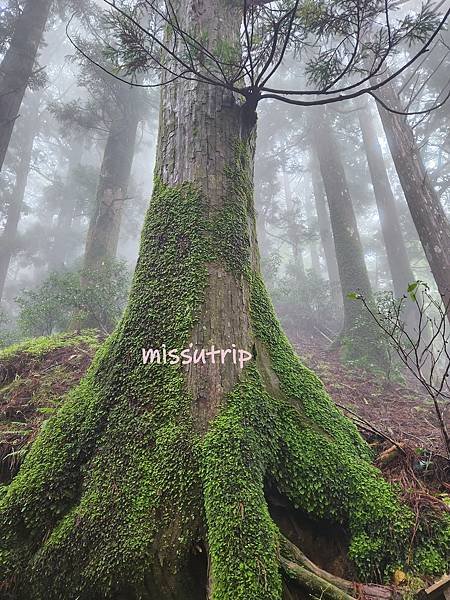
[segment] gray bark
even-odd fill
[[[447,305],[447,314],[450,303],[450,225],[436,192],[427,173],[420,151],[415,140],[413,131],[405,116],[392,113],[377,105],[397,172],[417,231],[439,291]],[[383,87],[378,93],[387,105],[395,109],[401,108],[399,98],[394,86],[390,84]]]
[[[327,201],[316,154],[313,152],[311,158],[311,172],[315,205],[318,219],[320,236],[323,248],[330,286],[332,301],[337,306],[342,306],[342,300],[340,290],[339,272],[338,269],[329,212],[327,205]]]
[[[35,138],[38,132],[39,124],[39,111],[40,97],[36,96],[31,99],[29,112],[25,118],[24,127],[24,132],[20,149],[20,156],[16,172],[16,178],[14,187],[8,208],[5,228],[0,238],[0,300],[3,296],[4,288],[11,259],[14,254],[16,249],[17,231],[23,205],[25,191],[31,164],[33,146]]]
[[[370,110],[367,108],[359,112],[359,120],[372,182],[385,246],[394,289],[395,296],[399,298],[405,293],[409,284],[415,280],[408,256],[397,210],[396,203],[387,172],[380,144]]]
[[[90,221],[86,244],[84,262],[85,268],[94,269],[104,261],[116,257],[124,205],[126,200],[135,148],[136,134],[140,117],[131,109],[130,114],[126,111],[121,118],[113,122],[109,133],[104,152],[97,190],[95,210]]]
[[[17,21],[10,45],[0,66],[0,171],[1,171],[16,120],[19,116],[20,107],[34,67],[39,46],[42,39],[45,27],[53,0],[27,0],[20,16]]]
[[[315,134],[312,139],[313,145],[319,161],[320,169],[329,207],[336,256],[343,299],[344,311],[344,334],[350,332],[356,325],[361,316],[361,307],[359,303],[348,298],[348,294],[354,292],[360,293],[367,298],[371,298],[372,292],[356,218],[337,141],[326,117],[325,111],[317,108],[314,120]]]
[[[67,197],[63,192],[62,204],[57,219],[51,256],[49,263],[50,270],[61,270],[66,266],[67,248],[67,235],[71,228],[74,215],[75,207],[72,200],[73,196]],[[67,189],[67,180],[80,163],[83,151],[83,147],[79,140],[74,140],[69,156],[67,169],[66,180],[64,188]]]

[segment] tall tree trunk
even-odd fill
[[[450,300],[450,224],[428,175],[419,149],[415,140],[413,131],[405,116],[392,113],[378,104],[378,109],[397,172],[417,231],[439,291],[447,307],[447,314],[449,314]],[[401,110],[401,103],[395,88],[392,84],[388,84],[378,91],[380,98],[389,106],[397,110]]]
[[[7,51],[0,66],[0,170],[1,172],[15,122],[19,115],[19,110],[34,67],[40,42],[42,38],[53,0],[26,0],[23,10],[16,23],[10,46]]]
[[[66,194],[65,191],[71,183],[70,179],[73,174],[75,169],[79,166],[83,152],[83,146],[80,140],[75,139],[70,152],[65,180],[63,187],[63,192],[61,200],[62,204],[58,214],[54,235],[54,240],[49,265],[50,271],[58,271],[65,268],[68,247],[67,240],[67,236],[71,229],[75,208],[73,200],[73,194]]]
[[[332,130],[325,109],[315,109],[314,125],[315,131],[312,141],[318,160],[328,203],[344,307],[344,324],[341,336],[345,344],[345,353],[349,359],[364,362],[369,362],[379,367],[384,367],[386,358],[379,342],[379,338],[364,308],[360,302],[350,298],[348,294],[359,293],[370,302],[372,298],[372,291],[364,257],[364,252],[360,237],[355,213],[346,178],[344,167],[336,138]]]
[[[339,274],[329,213],[325,192],[316,153],[312,151],[311,156],[311,173],[315,205],[317,214],[320,236],[323,248],[330,286],[332,300],[334,304],[339,310],[342,305],[342,298],[340,288]]]
[[[385,246],[396,298],[401,298],[405,293],[409,284],[414,281],[414,275],[409,261],[395,201],[379,141],[370,109],[366,108],[359,112],[359,121],[363,137],[364,145],[370,172]]]
[[[311,267],[312,271],[317,277],[321,277],[321,266],[317,240],[313,238],[309,242],[309,251],[311,263]],[[310,232],[314,229],[316,213],[312,199],[308,199],[305,205],[305,211],[307,219],[308,229]]]
[[[288,223],[287,224],[287,237],[290,243],[292,250],[294,262],[294,266],[297,282],[300,287],[306,287],[306,277],[303,253],[301,245],[300,226],[296,221],[296,217],[298,212],[298,208],[294,199],[288,174],[283,169],[282,176],[284,189]]]
[[[90,221],[86,242],[84,261],[85,267],[89,269],[96,269],[102,262],[116,257],[124,205],[126,199],[135,149],[136,134],[139,121],[138,117],[133,113],[113,122],[109,133],[104,152],[97,190],[95,209]]]
[[[24,117],[23,130],[23,134],[21,138],[20,151],[20,155],[17,168],[15,175],[15,182],[7,212],[7,218],[5,228],[0,237],[0,300],[3,296],[4,288],[11,259],[16,249],[17,231],[23,205],[25,191],[31,164],[33,146],[35,138],[37,134],[39,125],[39,114],[40,96],[34,94],[30,99],[29,113]]]
[[[269,511],[265,491],[269,485],[314,519],[326,519],[348,526],[353,553],[361,570],[382,570],[398,564],[400,552],[410,552],[406,541],[415,524],[413,513],[399,505],[394,493],[370,463],[370,453],[352,424],[333,406],[320,382],[299,361],[279,326],[260,275],[252,184],[256,118],[253,106],[238,104],[230,90],[180,78],[162,89],[160,127],[154,192],[144,226],[140,253],[127,310],[119,326],[102,348],[86,378],[44,428],[10,487],[0,497],[1,544],[0,581],[16,598],[150,600],[282,600],[279,532]],[[175,4],[180,27],[200,37],[210,51],[239,50],[242,2],[181,0]],[[191,348],[209,351],[208,361],[183,364],[163,362],[144,365],[142,348],[164,349]],[[239,350],[250,352],[244,370],[239,363]],[[220,349],[232,351],[219,357]]]

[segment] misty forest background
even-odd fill
[[[182,1],[177,10],[196,34],[206,22],[212,37],[188,42],[169,0],[162,2],[168,13],[152,18],[159,2],[123,2],[150,20],[146,33],[108,1],[0,0],[0,486],[5,548],[0,586],[12,598],[68,597],[154,598],[152,585],[163,598],[282,598],[279,564],[285,575],[283,598],[297,598],[287,581],[329,600],[353,600],[355,580],[403,585],[408,599],[448,568],[450,492],[449,476],[450,440],[450,62],[449,1],[352,1],[351,17],[363,15],[353,57],[348,58],[353,34],[344,14],[349,2],[313,0],[291,3],[251,0],[238,10],[264,25],[270,43],[247,34],[247,55],[235,57],[240,20],[216,2],[216,12]],[[145,372],[133,353],[136,340],[170,339],[228,340],[226,320],[239,339],[254,349],[250,383],[232,367],[189,372],[194,408],[183,398],[183,370]],[[253,138],[258,123],[254,176],[256,220],[262,273],[277,315],[301,361],[318,374],[339,410],[332,406],[317,379],[298,362],[272,314],[260,278],[252,208]],[[345,95],[366,72],[370,92],[328,104],[333,85]],[[171,56],[163,67],[158,62],[168,29],[188,56]],[[327,519],[356,531],[346,548],[342,530],[322,531],[317,523]],[[177,560],[202,553],[182,583]],[[160,515],[157,500],[174,464],[174,481]],[[162,551],[155,541],[166,523],[174,527],[173,539]],[[360,592],[378,600],[396,597],[396,591],[368,587]],[[169,568],[148,560],[149,551],[167,552]],[[370,445],[383,478],[372,467],[372,456],[350,419]],[[192,120],[188,102],[200,98],[204,102]],[[322,104],[315,92],[285,93],[309,85],[321,91]],[[191,166],[194,184],[207,195],[208,207],[190,185]],[[310,532],[298,543],[297,520]],[[238,494],[253,489],[244,508]],[[207,131],[196,132],[196,122],[208,123]],[[197,467],[197,452],[203,453],[204,469]],[[141,258],[137,254],[146,214]],[[205,317],[197,314],[201,293]],[[195,596],[185,591],[192,578]],[[38,584],[28,588],[29,572]],[[135,503],[137,487],[145,495]],[[225,20],[230,31],[218,32]],[[183,505],[192,496],[195,508]]]
[[[374,312],[381,314],[405,294],[413,281],[422,280],[439,303],[439,293],[407,203],[420,207],[421,191],[448,217],[450,208],[449,103],[444,103],[449,90],[450,34],[444,26],[424,57],[382,90],[386,102],[411,116],[390,113],[368,96],[324,107],[300,109],[270,99],[260,106],[255,181],[258,232],[264,277],[281,322],[304,355],[325,348],[340,338],[349,294],[375,295]],[[98,61],[109,70],[104,50],[111,24],[99,4],[86,4],[76,16],[71,5],[63,2],[52,5],[39,46],[39,54],[14,126],[1,173],[0,234],[0,342],[1,348],[27,338],[92,327],[107,335],[122,314],[137,256],[140,233],[151,194],[158,122],[159,89],[129,87],[91,62]],[[0,17],[1,51],[3,55],[10,45],[22,4],[14,0],[2,3]],[[278,83],[295,85],[299,59],[289,56],[277,74]],[[376,367],[368,357],[348,349],[340,355],[366,368]],[[332,242],[342,229],[356,230],[356,247]],[[306,67],[325,79],[335,57],[321,55],[322,64]],[[421,235],[444,256],[449,251],[429,228]],[[401,52],[404,61],[418,49],[410,39]],[[396,359],[382,369],[388,379],[396,378]],[[409,1],[399,8],[405,18],[420,5]],[[338,262],[348,264],[348,281],[340,281]],[[431,4],[422,9],[424,24],[434,8]],[[395,165],[391,152],[400,154]]]

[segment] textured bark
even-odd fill
[[[339,273],[337,263],[329,212],[327,205],[327,201],[320,172],[320,167],[315,152],[311,153],[311,173],[315,205],[318,219],[319,229],[330,285],[332,299],[335,306],[342,306],[342,299],[340,291]]]
[[[443,298],[448,309],[450,303],[450,225],[436,192],[428,175],[411,127],[408,122],[406,117],[390,112],[378,105],[379,112],[396,169],[417,231],[439,291]],[[379,90],[379,94],[386,104],[395,109],[401,108],[400,100],[393,85],[389,84]]]
[[[369,298],[373,295],[364,258],[364,253],[359,233],[355,214],[338,145],[334,134],[326,117],[325,111],[317,109],[314,122],[315,128],[315,134],[312,140],[318,159],[329,208],[336,256],[343,299],[344,311],[344,336],[354,328],[361,317],[362,311],[359,303],[349,299],[348,294],[356,291]]]
[[[135,111],[126,112],[117,121],[113,121],[105,147],[98,185],[95,209],[90,221],[86,242],[84,264],[86,268],[94,269],[106,260],[115,258],[117,251],[124,205],[126,198],[130,177],[135,148],[136,135],[139,119]],[[130,104],[133,99],[130,95]],[[133,90],[128,91],[132,94]]]
[[[5,228],[0,238],[0,299],[2,298],[6,279],[11,259],[15,251],[16,247],[17,231],[23,205],[25,191],[31,163],[34,140],[37,134],[39,125],[39,112],[40,96],[35,96],[30,99],[30,105],[29,112],[26,116],[23,124],[24,130],[21,140],[20,151],[20,156],[16,172],[16,178],[14,187],[8,208]]]
[[[17,21],[10,45],[0,66],[0,171],[1,171],[16,120],[19,116],[19,110],[34,67],[39,46],[42,39],[45,27],[53,0],[27,0],[20,16]]]
[[[394,196],[388,176],[381,148],[373,120],[373,117],[370,110],[367,108],[359,112],[359,121],[363,137],[364,144],[377,206],[382,233],[393,283],[394,293],[397,298],[403,297],[409,284],[414,281],[414,277],[409,260],[397,210]]]
[[[256,122],[254,107],[240,104],[228,90],[180,79],[162,89],[161,117],[154,192],[145,221],[140,252],[127,309],[119,325],[100,350],[89,373],[39,435],[15,479],[0,499],[0,582],[15,600],[101,599],[126,600],[283,600],[283,583],[280,569],[279,530],[268,508],[267,485],[313,519],[329,519],[348,528],[359,569],[370,576],[399,563],[399,552],[409,550],[405,533],[415,523],[413,513],[401,507],[389,485],[372,466],[370,451],[353,425],[332,403],[319,380],[300,362],[279,325],[260,274],[253,199],[253,162]],[[181,27],[205,41],[211,50],[240,43],[241,13],[224,0],[180,0],[174,4]],[[253,352],[244,370],[231,360],[191,364],[143,364],[141,348],[186,348],[189,343],[199,348],[240,348]],[[305,596],[287,593],[284,598],[299,600]]]
[[[193,182],[205,198],[205,218],[211,220],[220,214],[228,204],[230,183],[226,170],[236,162],[236,145],[242,142],[253,157],[255,148],[254,115],[248,115],[237,104],[231,91],[194,82],[183,82],[176,86],[166,86],[162,92],[159,138],[156,173],[163,183],[172,186],[185,182]],[[208,264],[208,283],[199,321],[191,335],[193,347],[207,348],[213,343],[220,348],[229,348],[233,343],[239,348],[250,349],[253,343],[249,318],[249,292],[243,277],[237,277],[218,261]],[[187,375],[188,386],[194,399],[193,411],[195,423],[201,431],[206,430],[209,422],[217,415],[225,396],[238,381],[239,367],[231,363],[219,366],[208,363],[200,369],[191,365]],[[207,31],[210,48],[220,39],[226,39],[230,46],[238,47],[241,18],[241,6],[224,5],[223,0],[215,0],[205,3],[200,0],[183,0],[180,15],[188,31]],[[249,226],[253,266],[259,271],[259,256],[256,244],[256,227],[253,219]],[[248,176],[253,178],[253,164]]]

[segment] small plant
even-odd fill
[[[450,301],[446,304],[443,298],[437,299],[432,293],[428,285],[421,280],[410,284],[406,294],[398,300],[391,294],[375,305],[359,294],[352,294],[352,298],[360,301],[378,326],[384,333],[389,344],[395,351],[402,363],[423,387],[433,402],[442,435],[449,458],[450,456],[450,436],[445,416],[450,407],[450,388],[448,380],[450,373],[450,330],[448,322],[448,314]]]
[[[85,313],[94,316],[95,327],[107,334],[120,317],[124,308],[129,286],[129,273],[124,263],[117,261],[111,261],[94,270],[79,269],[62,273],[52,273],[37,289],[24,291],[16,300],[20,308],[18,323],[19,328],[23,336],[33,336],[50,335],[54,333],[68,330],[75,321],[82,320]]]

